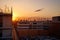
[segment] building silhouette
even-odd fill
[[[12,8],[11,8],[10,12],[11,10],[11,12],[7,13],[9,12],[3,12],[2,8],[1,10],[0,8],[0,40],[12,40]]]
[[[58,38],[60,38],[60,16],[55,16],[53,17],[52,18],[52,22],[51,31],[50,31],[52,35]]]
[[[18,32],[17,32],[20,39],[24,39],[24,38],[27,39],[29,38],[32,39],[33,37],[40,36],[41,37],[41,36],[45,36],[45,37],[48,36],[48,38],[50,38],[51,37],[51,40],[57,40],[60,39],[60,21],[59,20],[60,18],[59,17],[56,17],[54,16],[54,17],[52,17],[52,20],[36,21],[35,19],[34,21],[29,21],[27,20],[27,21],[25,20],[22,21],[22,20],[16,22],[15,26],[17,29]],[[55,37],[56,39],[53,39],[52,37]],[[41,39],[40,37],[39,39]],[[49,39],[48,40],[49,40]]]
[[[56,16],[52,17],[52,20],[55,21],[60,21],[60,16]]]

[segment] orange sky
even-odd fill
[[[35,16],[44,17],[49,17],[56,16],[60,16],[60,0],[0,0],[0,7],[2,8],[6,5],[9,7],[11,7],[12,5],[13,9],[13,18],[15,19],[17,17],[31,17]],[[43,8],[45,8],[41,11],[39,12],[34,12],[35,10],[39,9]]]

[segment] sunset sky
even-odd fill
[[[31,17],[36,16],[43,17],[47,17],[58,16],[56,15],[60,16],[60,0],[0,0],[0,8],[4,8],[5,5],[9,6],[7,7],[12,7],[13,9],[13,18],[18,17]],[[35,10],[43,8],[43,10],[39,12],[35,12]]]

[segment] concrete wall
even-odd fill
[[[12,16],[3,16],[3,28],[6,28],[6,30],[3,30],[3,35],[2,35],[3,37],[7,37],[7,38],[12,36],[12,30],[11,30],[12,29]],[[8,28],[9,28],[9,29]],[[8,29],[8,30],[7,30]]]

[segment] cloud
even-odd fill
[[[42,9],[35,10],[35,12],[37,12],[42,11],[43,7]]]

